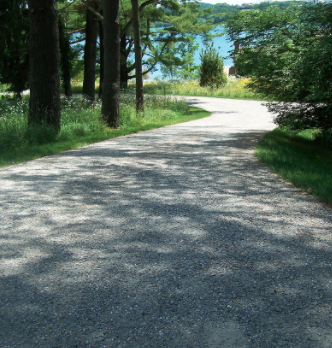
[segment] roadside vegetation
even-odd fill
[[[29,104],[28,96],[20,100],[12,97],[4,96],[0,99],[0,167],[58,153],[100,141],[145,130],[156,128],[209,116],[211,114],[201,109],[190,107],[184,102],[169,97],[155,96],[147,97],[144,115],[136,115],[135,102],[135,96],[131,94],[123,94],[120,102],[119,129],[109,129],[102,121],[100,115],[101,102],[92,102],[81,98],[61,99],[61,130],[59,134],[51,126],[28,126],[27,119]]]
[[[5,92],[9,89],[9,85],[5,84],[0,84],[0,93],[4,93]]]
[[[191,80],[193,81],[155,81],[147,82],[144,86],[146,93],[160,95],[172,95],[195,96],[201,96],[225,98],[236,99],[261,100],[265,100],[263,96],[250,90],[247,86],[250,80],[246,78],[233,79],[231,78],[222,86],[217,88],[205,87],[201,87],[199,81]]]
[[[253,100],[268,100],[268,98],[255,92],[248,88],[248,84],[250,83],[250,79],[246,78],[240,78],[230,77],[223,86],[217,88],[205,87],[200,87],[200,80],[160,80],[144,81],[144,92],[149,95],[157,95],[170,96],[174,95],[183,96],[202,96],[223,98]],[[82,82],[78,81],[72,83],[72,88],[73,94],[82,94],[83,88]],[[135,83],[129,83],[126,91],[131,94],[135,93]],[[95,93],[98,94],[99,84],[96,83]]]
[[[261,7],[248,11],[239,11],[228,18],[225,25],[232,41],[236,42],[237,47],[232,54],[240,76],[247,76],[250,80],[248,86],[251,90],[271,98],[273,102],[267,103],[268,109],[275,114],[275,122],[278,128],[264,137],[256,148],[257,158],[286,180],[327,202],[332,203],[332,98],[331,90],[332,74],[331,54],[332,50],[332,4],[327,2],[308,2],[300,4],[291,4],[283,9],[276,6]]]
[[[308,193],[316,196],[326,203],[332,204],[332,150],[326,146],[328,144],[322,142],[323,138],[319,137],[321,133],[316,130],[308,130],[297,132],[277,128],[273,131],[265,135],[256,148],[256,155],[259,160],[268,167],[287,181],[293,183],[295,186],[304,190]]]

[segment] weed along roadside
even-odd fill
[[[106,127],[100,120],[100,113],[101,107],[100,102],[92,103],[80,97],[68,99],[62,97],[61,104],[61,131],[58,135],[49,127],[27,127],[28,103],[29,94],[23,93],[23,99],[17,99],[7,94],[1,96],[0,103],[1,112],[0,121],[0,166],[4,166],[22,162],[48,155],[54,154],[118,136],[192,120],[210,115],[206,111],[187,106],[185,102],[171,97],[170,95],[199,95],[234,98],[259,98],[246,88],[247,80],[241,79],[228,82],[222,89],[213,89],[199,87],[197,82],[191,81],[187,83],[174,83],[163,81],[146,82],[144,88],[146,92],[146,106],[144,118],[135,116],[134,107],[134,86],[130,85],[121,95],[119,129],[113,130]],[[82,83],[79,81],[72,84],[72,91],[74,95],[82,95]],[[96,83],[96,93],[99,87]],[[3,86],[3,91],[7,88]]]
[[[199,86],[199,81],[195,80],[149,80],[144,82],[144,92],[149,95],[160,95],[169,96],[173,95],[192,96],[198,96],[215,97],[233,99],[256,100],[269,100],[269,99],[250,90],[247,86],[251,80],[247,78],[241,78],[229,77],[226,84],[224,86],[217,88],[203,87]],[[78,81],[73,83],[72,88],[74,94],[78,95],[82,95],[82,83]],[[135,83],[128,83],[128,87],[124,91],[125,94],[135,94]],[[96,84],[96,95],[98,94],[99,86],[100,85]]]
[[[255,100],[266,100],[265,97],[254,92],[247,88],[250,79],[246,78],[239,78],[229,77],[225,85],[218,88],[205,87],[201,87],[198,81],[193,80],[189,81],[147,81],[144,87],[145,91],[150,94],[169,95],[196,96],[212,97],[232,99]]]
[[[96,102],[92,104],[82,98],[62,99],[61,133],[57,134],[50,127],[27,127],[28,100],[26,96],[21,100],[4,97],[0,100],[1,109],[0,126],[0,166],[10,165],[76,148],[97,142],[124,135],[192,120],[209,116],[208,112],[189,106],[183,101],[168,97],[152,96],[146,98],[145,117],[136,117],[134,96],[126,94],[122,97],[121,102],[119,128],[115,130],[107,128],[100,119],[100,103]]]
[[[332,149],[322,145],[315,139],[316,130],[310,130],[298,132],[276,129],[265,135],[256,147],[256,156],[261,162],[283,178],[309,194],[313,194],[324,202],[332,205]]]

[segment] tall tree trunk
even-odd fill
[[[102,94],[104,75],[104,40],[103,25],[102,21],[99,21],[99,30],[100,48],[100,75],[99,94],[99,98],[102,98]],[[101,8],[100,13],[102,16],[103,14],[103,12]]]
[[[65,25],[63,20],[60,15],[58,21],[59,29],[59,33],[60,55],[60,64],[61,70],[60,72],[62,81],[62,85],[65,91],[65,97],[72,97],[71,79],[72,59],[72,53],[70,44],[69,35],[65,33]]]
[[[95,86],[96,64],[96,55],[97,49],[96,45],[97,41],[98,29],[99,26],[97,17],[87,8],[86,11],[86,37],[84,55],[84,71],[83,90],[83,94],[90,100],[94,101],[95,97]],[[94,2],[90,4],[97,12],[99,8],[99,2]]]
[[[116,128],[118,127],[120,92],[120,30],[119,7],[119,0],[103,0],[103,8],[104,18],[103,22],[104,36],[104,76],[102,100],[102,118],[109,127]]]
[[[60,60],[59,47],[59,37],[57,12],[55,0],[28,0],[30,24],[30,40],[29,44],[30,58],[30,104],[29,109],[28,124],[32,125],[36,124],[41,125],[45,124],[50,125],[56,130],[60,132],[60,83],[59,64]]]
[[[120,87],[126,89],[128,85],[127,70],[127,60],[128,56],[127,51],[127,35],[126,34],[122,35],[120,43]]]
[[[138,0],[131,0],[132,5],[133,17],[134,40],[135,42],[135,60],[136,82],[136,110],[137,114],[140,111],[144,112],[144,105],[143,86],[142,63],[142,54],[141,43],[140,28],[139,7]]]

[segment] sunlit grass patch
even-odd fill
[[[150,94],[173,95],[204,96],[237,99],[245,99],[264,100],[263,96],[260,95],[251,91],[247,86],[250,81],[248,78],[234,79],[229,79],[225,86],[218,88],[200,87],[198,81],[150,81],[145,82],[144,87],[145,92]]]
[[[319,197],[322,201],[332,204],[332,151],[316,143],[315,138],[317,134],[317,130],[308,130],[297,133],[290,131],[277,129],[265,135],[256,148],[256,157],[263,163],[286,180],[294,184],[295,186],[303,189],[309,193]]]
[[[144,93],[152,95],[172,95],[195,96],[201,96],[225,98],[235,99],[266,100],[266,98],[254,92],[248,88],[248,84],[251,80],[247,78],[236,78],[230,77],[225,86],[219,88],[199,87],[199,81],[191,80],[160,80],[144,81]],[[72,90],[73,94],[82,94],[83,86],[82,81],[72,81]],[[130,94],[135,93],[135,81],[133,80],[128,82],[128,87],[123,91]],[[98,94],[99,84],[96,82],[96,97]],[[63,89],[61,93],[64,93]]]
[[[101,108],[101,101],[92,103],[82,98],[61,99],[61,132],[57,135],[52,128],[45,126],[28,127],[27,123],[29,99],[25,97],[21,100],[8,97],[0,99],[0,166],[17,163],[79,147],[118,136],[155,128],[208,116],[208,112],[190,107],[183,101],[168,97],[156,96],[146,96],[145,101],[145,114],[136,115],[134,94],[128,93],[121,96],[119,124],[119,129],[114,130],[107,127],[100,118]]]

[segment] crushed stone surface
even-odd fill
[[[213,112],[208,118],[117,138],[79,149],[0,169],[0,347],[45,348],[157,347],[188,348],[242,347],[269,348],[275,347],[332,348],[332,210],[313,197],[283,181],[255,160],[253,148],[265,132],[274,128],[271,116],[261,102],[193,97],[188,102]]]

